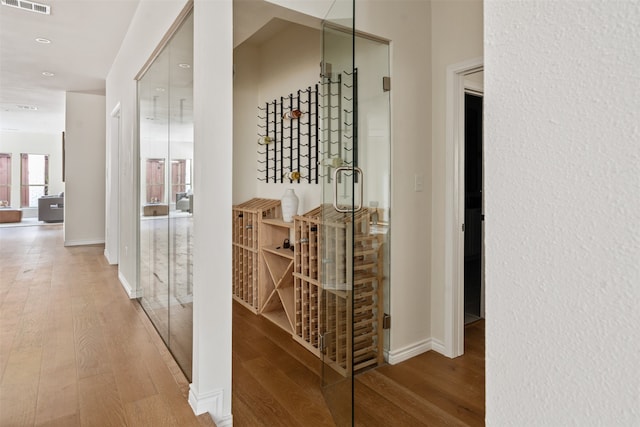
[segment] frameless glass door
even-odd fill
[[[323,287],[321,324],[323,371],[323,393],[337,426],[353,425],[358,416],[358,395],[354,387],[358,374],[384,363],[384,351],[388,343],[389,333],[383,329],[385,313],[389,313],[390,172],[390,107],[389,48],[388,43],[355,34],[353,24],[353,3],[346,1],[336,3],[323,27],[322,138],[323,212],[321,234],[322,273],[321,282]]]
[[[189,15],[150,66],[138,82],[139,112],[139,153],[140,157],[139,190],[139,273],[138,290],[140,303],[187,377],[191,378],[192,350],[192,282],[193,206],[194,190],[192,186],[193,165],[193,75],[191,67],[193,62],[193,17]]]
[[[321,354],[323,362],[322,382],[323,394],[337,426],[352,425],[354,412],[353,353],[353,263],[354,233],[353,226],[356,215],[356,198],[362,201],[355,188],[363,182],[357,168],[357,77],[354,65],[354,0],[337,0],[333,5],[323,23],[322,94],[322,185],[323,201],[320,251],[322,258],[321,281],[322,285],[321,342]]]

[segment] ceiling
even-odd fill
[[[65,92],[104,94],[106,76],[117,54],[140,0],[33,0],[37,3],[50,6],[50,15],[36,13],[4,5],[0,6],[0,131],[18,132],[59,133],[65,129]],[[319,28],[320,20],[275,5],[263,0],[234,0],[234,46],[246,41],[257,44],[264,42],[286,27],[288,21]],[[52,41],[48,45],[37,42],[38,37]],[[43,72],[54,73],[46,77]]]
[[[45,15],[3,5],[0,6],[0,131],[10,131],[58,133],[64,130],[65,91],[104,94],[106,77],[125,35],[138,4],[139,0],[36,0],[36,3],[50,5],[51,15]],[[48,44],[37,43],[36,38],[45,38],[52,41]],[[43,72],[53,73],[53,76],[43,76]]]

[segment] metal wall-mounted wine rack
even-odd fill
[[[345,167],[358,167],[357,102],[357,69],[352,72],[344,71],[338,74],[326,73],[323,77],[320,112],[322,125],[321,130],[321,155],[324,159],[321,174],[328,182],[332,182],[332,172],[334,168]],[[352,176],[349,172],[343,176]]]
[[[258,107],[259,113],[259,121],[258,180],[269,183],[298,182],[318,183],[319,139],[318,84],[313,87],[309,86],[306,90],[299,90],[294,94],[265,103],[264,107]]]
[[[258,180],[268,183],[319,183],[319,179],[326,177],[331,182],[331,168],[349,166],[356,167],[358,155],[357,140],[357,113],[355,100],[357,91],[357,72],[324,76],[321,82],[286,97],[281,97],[258,107],[258,145]]]

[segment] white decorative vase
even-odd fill
[[[281,204],[283,220],[285,222],[292,222],[294,217],[297,213],[299,200],[295,193],[293,189],[287,189],[281,199]]]

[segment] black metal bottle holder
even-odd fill
[[[258,107],[259,130],[258,169],[258,180],[269,183],[297,182],[319,183],[319,177],[326,177],[331,182],[331,168],[338,166],[357,166],[357,113],[355,104],[357,85],[357,71],[333,76],[325,76],[322,82],[290,95],[265,103],[263,107]],[[329,160],[320,173],[320,155]],[[320,124],[323,117],[325,128],[321,129]],[[333,158],[338,159],[336,164],[330,163]],[[290,172],[299,172],[292,176]]]

